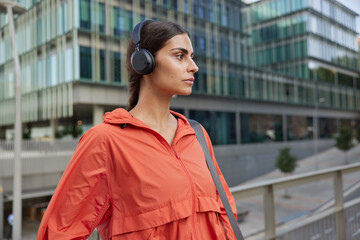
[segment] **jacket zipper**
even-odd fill
[[[170,146],[176,158],[179,162],[187,176],[189,183],[191,187],[192,195],[192,215],[191,217],[192,227],[195,237],[196,240],[197,238],[197,231],[195,225],[196,225],[195,222],[196,211],[195,208],[195,189],[194,184],[190,175],[190,174],[184,164],[175,150]]]
[[[191,217],[192,227],[195,237],[196,240],[197,238],[197,231],[195,225],[196,225],[195,220],[196,213],[195,206],[195,189],[194,184],[189,172],[177,153],[169,143],[165,140],[163,136],[162,136],[157,132],[149,128],[144,128],[146,129],[154,134],[159,140],[159,141],[164,143],[167,147],[171,149],[173,154],[178,161],[182,167],[186,175],[190,185],[192,194],[192,215]]]
[[[192,229],[195,237],[194,238],[195,240],[198,239],[197,236],[197,228],[194,226],[196,225],[195,220],[196,213],[195,204],[195,189],[194,184],[189,172],[183,162],[180,157],[174,149],[160,134],[155,131],[154,132],[157,136],[158,134],[158,139],[160,140],[168,147],[172,150],[173,154],[180,164],[187,177],[191,189],[192,201],[192,215],[191,217]]]

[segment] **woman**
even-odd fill
[[[191,95],[195,72],[199,70],[193,59],[193,48],[187,31],[177,24],[171,22],[147,21],[135,27],[133,38],[129,43],[127,55],[127,66],[129,74],[130,90],[129,110],[118,109],[104,115],[104,122],[92,128],[83,135],[73,156],[58,185],[45,214],[38,232],[38,239],[86,239],[96,227],[102,239],[213,239],[236,239],[206,164],[203,152],[190,125],[185,117],[169,109],[170,101],[174,95]],[[215,161],[219,174],[234,212],[236,212],[235,202],[223,177]],[[136,56],[146,49],[154,58],[145,56],[150,63],[143,63],[143,56]],[[204,130],[212,158],[215,160],[210,139]]]

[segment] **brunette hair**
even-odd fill
[[[155,21],[149,23],[142,27],[140,32],[141,40],[139,44],[139,48],[142,49],[142,48],[147,50],[155,57],[157,52],[165,45],[167,41],[176,35],[183,34],[185,33],[189,35],[186,29],[185,29],[178,24],[168,21]],[[126,63],[129,79],[129,94],[130,92],[128,111],[129,111],[135,107],[138,101],[140,88],[140,83],[143,76],[135,72],[132,67],[130,59],[132,54],[135,50],[135,46],[133,42],[131,37],[128,44],[127,51]]]

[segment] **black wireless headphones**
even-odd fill
[[[132,67],[136,73],[143,75],[150,74],[154,69],[156,64],[154,56],[147,50],[145,49],[141,49],[139,48],[141,36],[141,28],[147,24],[151,22],[153,22],[153,20],[144,20],[136,25],[133,31],[133,42],[135,45],[135,51],[132,53],[131,58],[131,63]]]

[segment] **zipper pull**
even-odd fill
[[[177,159],[180,159],[179,155],[177,153],[174,149],[172,149]]]

